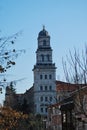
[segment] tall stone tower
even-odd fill
[[[39,32],[37,40],[38,41],[38,45],[36,53],[36,64],[35,64],[33,69],[34,75],[34,108],[35,114],[40,114],[44,116],[48,115],[47,114],[47,106],[51,104],[55,103],[56,91],[56,69],[55,65],[52,60],[52,49],[50,45],[50,37],[47,31],[46,32],[44,25],[42,31]]]

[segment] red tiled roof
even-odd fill
[[[61,90],[66,91],[73,91],[77,90],[79,86],[84,86],[84,84],[73,84],[65,82],[60,81],[56,81],[56,90],[59,91],[63,91]]]

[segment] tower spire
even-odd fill
[[[45,30],[45,25],[43,25],[43,30]]]

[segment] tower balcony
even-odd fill
[[[52,69],[56,69],[55,64],[56,63],[48,63],[50,64],[42,63],[44,64],[40,63],[36,63],[38,64],[34,65],[34,69],[38,69],[36,68],[41,69],[46,69],[44,68],[48,69],[46,68]]]

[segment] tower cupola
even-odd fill
[[[39,33],[38,36],[38,49],[41,48],[50,48],[50,37],[48,33],[48,30],[47,32],[44,25],[43,28]]]
[[[45,26],[43,26],[43,30],[40,31],[38,35],[38,38],[47,37],[49,37],[49,35],[47,31],[45,30]]]

